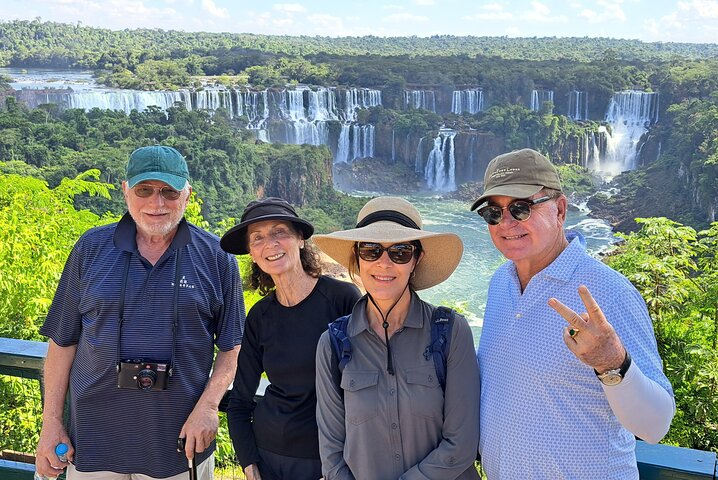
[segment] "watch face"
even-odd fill
[[[605,385],[610,386],[616,385],[622,382],[623,377],[618,370],[610,371],[603,374],[599,376],[600,381]]]

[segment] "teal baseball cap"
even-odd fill
[[[126,176],[129,188],[133,188],[137,183],[148,180],[157,180],[167,184],[176,190],[182,190],[189,179],[189,174],[187,164],[183,156],[175,148],[159,145],[153,145],[139,148],[130,153]]]

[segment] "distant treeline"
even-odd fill
[[[621,60],[668,60],[676,58],[714,58],[718,56],[718,44],[702,44],[663,42],[648,43],[637,40],[580,37],[568,38],[544,37],[515,38],[503,37],[438,35],[429,37],[380,37],[372,36],[350,37],[292,36],[172,31],[157,29],[114,30],[95,28],[81,25],[44,22],[39,17],[31,21],[18,20],[0,23],[0,63],[15,64],[31,61],[51,66],[106,68],[107,60],[114,65],[117,58],[125,58],[131,63],[136,52],[149,58],[181,58],[193,54],[210,56],[213,52],[241,49],[303,57],[321,54],[339,55],[420,56],[456,56],[535,60],[553,60],[564,59],[584,62],[601,60],[609,56]]]

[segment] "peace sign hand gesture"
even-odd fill
[[[600,373],[613,369],[619,368],[626,356],[626,351],[612,325],[608,322],[599,306],[585,285],[581,285],[577,290],[586,309],[584,313],[578,314],[555,298],[550,298],[547,303],[570,324],[564,329],[563,340],[578,359]]]

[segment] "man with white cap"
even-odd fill
[[[186,479],[189,459],[195,458],[200,479],[212,479],[214,442],[218,426],[218,405],[234,376],[244,320],[242,288],[235,258],[220,249],[219,238],[189,223],[183,217],[191,192],[187,163],[175,148],[157,145],[139,148],[130,155],[126,179],[121,185],[128,211],[119,222],[89,230],[78,241],[68,259],[41,333],[50,338],[45,368],[45,392],[42,430],[36,454],[37,473],[54,478],[68,466],[68,479],[98,480],[163,478]],[[53,451],[57,443],[68,444],[71,464],[59,460]],[[65,397],[70,393],[68,431],[63,421]],[[185,449],[178,452],[178,438],[184,438]]]
[[[492,276],[478,354],[481,371],[481,417],[480,450],[483,465],[489,479],[638,479],[634,436],[656,443],[668,432],[675,408],[671,385],[664,375],[649,314],[641,296],[625,277],[587,254],[583,237],[577,232],[564,229],[568,205],[555,167],[541,153],[525,148],[495,157],[488,165],[484,181],[484,192],[472,206],[486,222],[494,245],[509,260]]]

